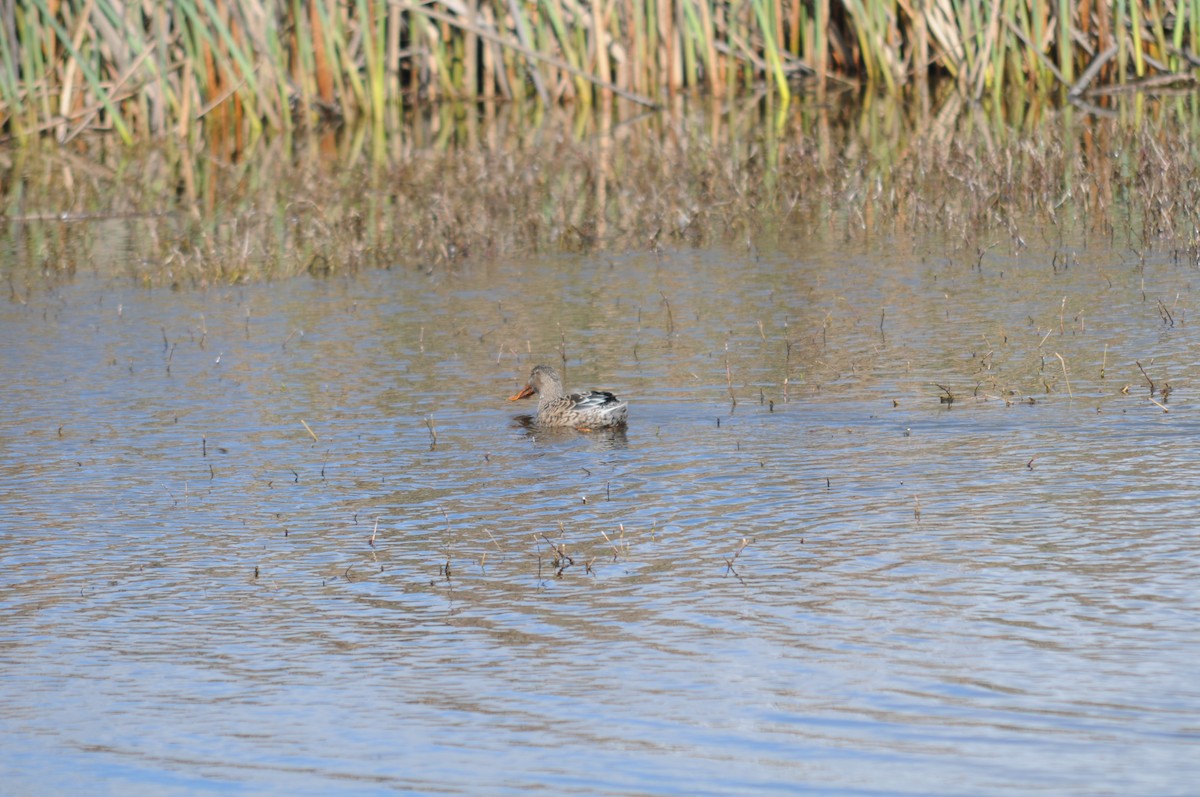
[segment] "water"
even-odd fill
[[[1169,261],[1079,247],[1065,270],[1045,250],[991,251],[980,263],[936,242],[885,240],[847,249],[786,239],[775,248],[542,258],[178,292],[89,277],[16,286],[0,308],[4,377],[0,421],[0,792],[7,794],[743,793],[886,794],[1189,794],[1200,776],[1200,555],[1194,487],[1198,480],[1194,271]],[[631,403],[625,434],[541,433],[513,419],[533,406],[506,403],[536,362],[561,365],[571,386],[611,388]]]

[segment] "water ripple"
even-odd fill
[[[833,284],[782,254],[740,267],[744,282],[731,280],[725,254],[693,253],[656,264],[681,330],[667,334],[659,292],[624,279],[602,298],[557,275],[564,264],[538,261],[498,290],[467,273],[435,286],[399,272],[177,296],[76,283],[0,312],[7,357],[0,436],[0,602],[4,770],[32,761],[13,789],[70,793],[99,780],[126,794],[435,792],[993,794],[1034,791],[1184,794],[1198,775],[1197,598],[1195,404],[1179,386],[1166,414],[1118,382],[1133,375],[1120,358],[1153,346],[1173,376],[1196,364],[1188,343],[1147,329],[1138,304],[1121,302],[1095,331],[1053,339],[1076,369],[1068,397],[1027,318],[1059,315],[1035,285],[946,308],[939,296],[962,276],[905,276],[912,308],[888,307],[886,340],[868,316],[848,310],[853,284]],[[566,334],[570,383],[610,387],[632,400],[630,429],[621,434],[548,433],[522,425],[505,399],[539,357],[553,363]],[[696,270],[727,292],[686,289]],[[645,269],[637,257],[614,260],[613,269]],[[1161,283],[1189,279],[1161,264]],[[946,406],[934,382],[959,394]],[[562,292],[537,293],[549,278]]]

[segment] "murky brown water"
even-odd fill
[[[462,264],[455,272],[372,271],[353,277],[177,293],[82,277],[39,287],[0,304],[4,380],[0,385],[0,668],[0,768],[6,793],[235,794],[501,793],[1188,794],[1200,779],[1199,527],[1194,270],[1169,260],[1077,247],[964,256],[931,242],[880,240],[844,252],[798,240],[771,251],[720,250]],[[558,364],[564,348],[570,385],[611,388],[631,403],[627,433],[530,435],[506,400],[537,361]],[[1153,404],[1136,360],[1169,396],[1169,414]]]

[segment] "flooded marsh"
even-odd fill
[[[704,210],[705,233],[645,231],[654,208],[674,215],[670,190],[645,201],[646,220],[605,215],[608,231],[591,242],[545,238],[547,226],[496,223],[491,248],[464,231],[468,252],[425,248],[405,259],[376,236],[389,225],[371,186],[359,207],[310,193],[326,219],[364,217],[354,237],[375,261],[350,268],[335,252],[351,238],[313,238],[332,268],[267,268],[257,256],[204,268],[170,249],[219,228],[205,213],[54,226],[51,220],[12,222],[3,257],[0,531],[0,776],[13,794],[517,793],[646,794],[1189,794],[1200,775],[1200,598],[1194,486],[1199,480],[1195,272],[1184,206],[1151,205],[1154,189],[1186,175],[1145,173],[1141,183],[1032,168],[1019,174],[1030,191],[1069,184],[1072,196],[1038,204],[1005,192],[990,160],[950,198],[988,190],[980,203],[894,198],[888,187],[921,185],[923,170],[892,151],[895,169],[852,177],[848,155],[830,172],[840,184],[795,182],[796,174],[761,165],[762,148],[747,152],[754,189],[784,215],[751,214],[693,171],[674,178]],[[587,434],[529,426],[513,396],[539,362],[557,367],[571,390],[608,389],[629,403],[628,428]],[[226,214],[286,240],[290,215],[266,203],[249,212],[249,187]],[[544,220],[562,211],[536,190],[517,207]],[[565,168],[558,181],[595,199],[595,184]],[[1146,153],[1170,151],[1171,136],[1142,139]],[[443,213],[462,232],[480,219]],[[795,130],[787,147],[821,147]],[[611,190],[634,175],[613,166]]]
[[[379,139],[352,127],[305,137],[258,140],[244,150],[222,140],[126,149],[106,139],[77,142],[65,149],[34,147],[0,152],[1,197],[8,238],[7,288],[17,296],[36,285],[29,277],[83,273],[126,276],[142,285],[187,288],[314,274],[340,274],[401,264],[432,269],[536,253],[654,251],[721,246],[770,248],[789,238],[862,248],[881,236],[947,241],[939,251],[964,264],[994,250],[1040,245],[1065,258],[1069,241],[1083,237],[1125,252],[1164,251],[1194,263],[1200,255],[1194,221],[1200,201],[1193,147],[1198,123],[1191,103],[1182,98],[1122,104],[1098,114],[1036,103],[988,112],[949,95],[930,110],[850,98],[781,108],[759,99],[721,105],[674,104],[668,112],[651,114],[621,103],[600,113],[558,111],[533,117],[524,109],[442,107]]]

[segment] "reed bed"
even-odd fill
[[[0,151],[0,219],[7,232],[3,270],[16,297],[48,277],[81,273],[125,275],[139,285],[185,287],[406,266],[432,271],[540,252],[660,251],[698,246],[786,246],[818,240],[854,247],[874,237],[904,235],[973,265],[990,247],[1020,248],[1035,237],[1060,236],[1062,249],[1085,237],[1125,251],[1167,250],[1200,265],[1200,169],[1193,155],[1200,114],[1187,98],[1126,103],[1110,118],[1047,109],[1016,120],[989,118],[974,104],[951,117],[954,93],[928,116],[897,102],[796,107],[783,116],[769,103],[750,103],[724,113],[710,105],[622,117],[552,111],[533,126],[519,109],[487,119],[444,107],[376,145],[370,133],[348,128],[317,135],[262,139],[240,158],[175,146],[131,150],[106,137]]]
[[[535,100],[545,107],[566,103],[589,105],[610,95],[652,108],[685,91],[725,98],[768,87],[786,102],[794,89],[850,85],[902,93],[949,81],[963,97],[1000,99],[1011,91],[1102,97],[1109,92],[1193,83],[1200,58],[1200,0],[841,0],[421,0],[176,0],[168,4],[146,0],[0,0],[0,133],[12,138],[49,134],[64,142],[85,131],[113,131],[128,143],[141,135],[186,134],[199,125],[249,139],[265,129],[286,130],[327,120],[371,119],[381,129],[407,105],[443,100]]]

